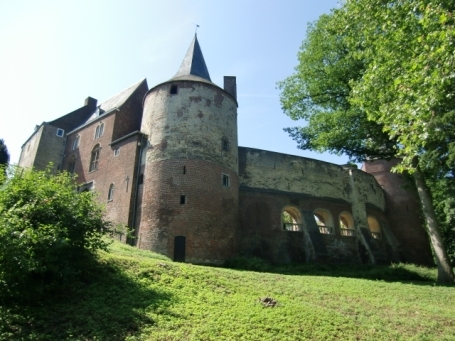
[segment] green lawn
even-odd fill
[[[268,266],[269,273],[247,271],[174,263],[161,256],[114,243],[110,254],[101,253],[98,261],[92,265],[92,273],[67,291],[37,302],[31,306],[23,306],[10,303],[0,308],[0,339],[11,340],[455,340],[455,288],[434,285],[435,270],[402,265],[390,267],[340,268],[309,266],[274,268]],[[278,301],[276,307],[263,307],[259,298],[270,297]]]

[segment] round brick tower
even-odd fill
[[[238,172],[237,103],[235,96],[235,77],[225,77],[225,90],[212,83],[196,36],[195,36],[179,71],[173,78],[150,89],[144,100],[144,109],[141,131],[148,136],[143,163],[143,186],[142,208],[138,238],[138,247],[151,250],[165,255],[177,261],[185,261],[195,263],[221,263],[235,254],[238,219],[239,185]]]

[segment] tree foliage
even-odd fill
[[[65,172],[52,176],[49,169],[41,172],[14,167],[9,169],[8,179],[1,173],[4,182],[0,189],[0,291],[3,296],[32,294],[70,282],[84,267],[84,262],[98,249],[105,249],[106,245],[102,238],[103,234],[111,224],[103,218],[103,211],[90,192],[77,193],[73,178]]]
[[[0,139],[0,165],[8,165],[10,158],[10,156],[6,145],[5,144],[3,139]]]
[[[278,84],[282,91],[281,100],[285,113],[294,119],[306,119],[307,125],[303,127],[286,129],[298,143],[300,148],[348,155],[352,161],[362,161],[368,158],[389,157],[403,158],[397,170],[413,172],[439,268],[439,280],[453,283],[453,272],[448,264],[431,201],[430,194],[425,184],[423,174],[429,180],[442,182],[453,181],[453,171],[455,164],[455,55],[454,2],[446,0],[349,0],[329,15],[322,16],[319,20],[309,26],[306,38],[299,52],[299,64],[294,75]],[[441,190],[438,198],[447,197],[448,192]]]

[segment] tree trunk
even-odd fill
[[[438,269],[438,276],[437,280],[439,283],[450,284],[454,284],[454,274],[445,248],[443,244],[442,239],[433,206],[430,192],[424,180],[424,177],[418,166],[418,160],[415,160],[414,164],[415,168],[413,175],[415,183],[420,199],[424,216],[427,224],[427,229],[433,249]]]

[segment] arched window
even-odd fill
[[[76,156],[74,155],[72,155],[69,161],[68,166],[68,172],[70,173],[74,173],[75,169],[76,161]]]
[[[333,234],[334,229],[333,228],[333,219],[331,214],[329,211],[322,209],[317,209],[314,211],[314,215],[316,223],[319,227],[319,230],[321,234]]]
[[[93,149],[91,155],[89,170],[91,172],[97,170],[98,166],[98,165],[100,150],[101,149],[99,144],[96,144]]]
[[[112,201],[113,200],[114,192],[114,184],[111,184],[109,188],[108,195],[108,201]]]
[[[380,225],[376,218],[372,216],[367,216],[368,224],[372,236],[376,239],[380,239],[382,238],[381,229]]]
[[[291,206],[287,206],[283,208],[281,217],[283,229],[289,231],[301,231],[303,230],[303,226],[301,214],[298,208]]]
[[[72,146],[72,150],[74,150],[78,148],[80,140],[80,136],[78,135],[74,138]]]
[[[341,212],[339,216],[340,232],[342,236],[355,236],[354,222],[352,216],[349,212]]]
[[[104,131],[104,123],[99,124],[96,128],[95,135],[95,139],[99,138],[103,135]]]

